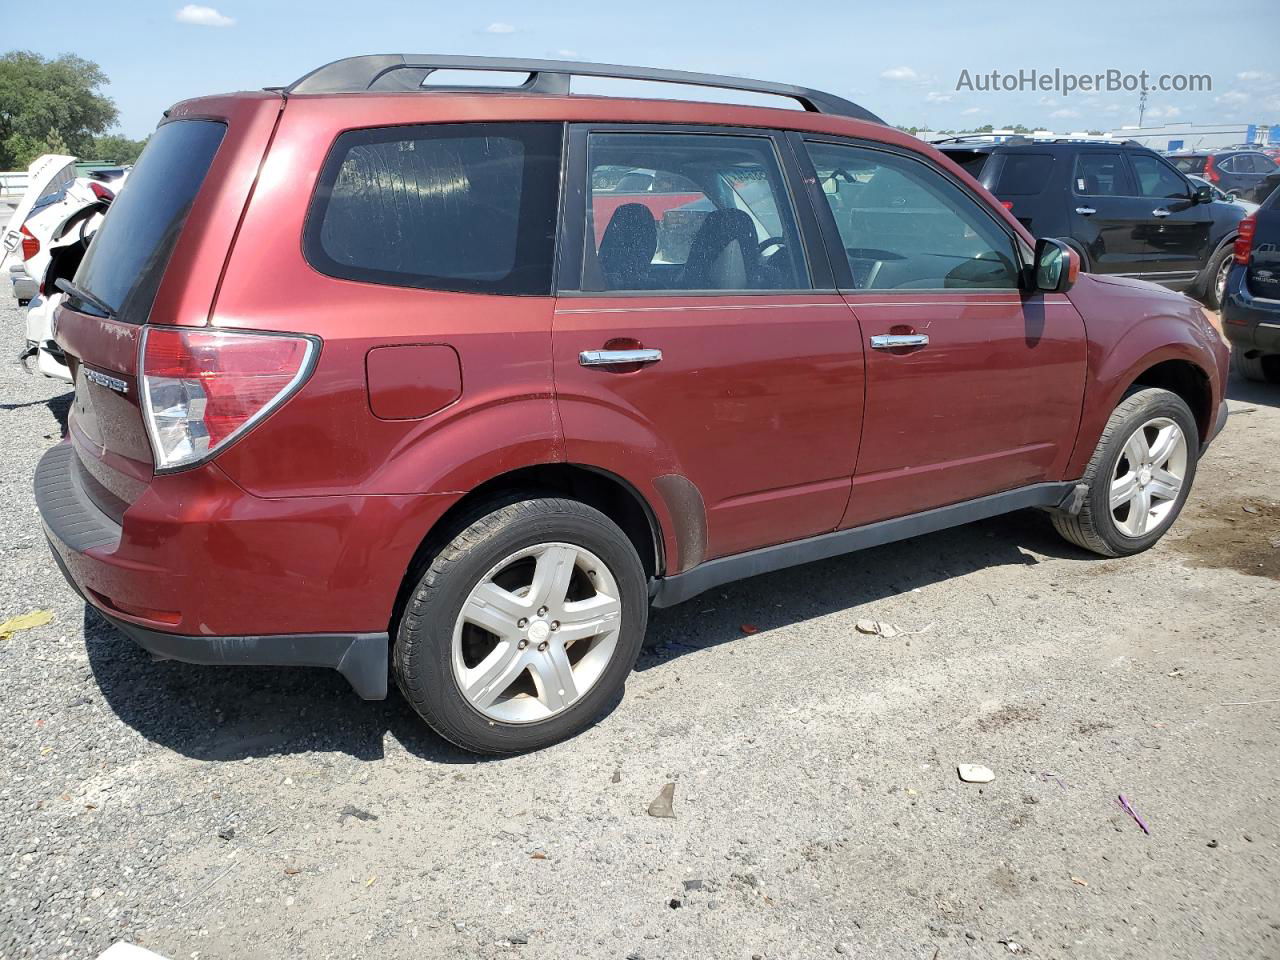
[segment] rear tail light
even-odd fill
[[[90,190],[99,201],[105,204],[110,204],[115,198],[115,193],[110,189],[97,182],[91,182],[89,185]]]
[[[39,253],[41,246],[39,239],[33,235],[24,223],[20,228],[22,256],[24,261],[31,259]]]
[[[1221,179],[1221,174],[1216,168],[1213,156],[1208,156],[1204,168],[1204,178],[1212,183],[1217,184]]]
[[[1238,223],[1238,234],[1234,242],[1233,257],[1235,263],[1247,266],[1256,229],[1256,214],[1250,214]]]
[[[1001,205],[1007,210],[1012,211],[1014,207],[1013,201],[1001,201]]]
[[[186,467],[211,457],[270,414],[301,386],[311,371],[319,343],[310,337],[148,327],[144,331],[141,348],[141,407],[151,441],[157,471]]]

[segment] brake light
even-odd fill
[[[157,471],[183,467],[205,460],[246,432],[281,405],[308,378],[319,344],[309,337],[147,327],[144,331],[141,348],[141,407],[151,441]]]
[[[39,253],[41,246],[39,239],[33,235],[24,223],[20,228],[22,256],[24,261],[31,259]]]
[[[1221,175],[1215,165],[1214,157],[1211,155],[1206,158],[1204,170],[1204,178],[1215,184],[1219,183],[1221,179]]]
[[[97,182],[90,182],[89,187],[91,191],[98,200],[106,204],[110,204],[115,198],[115,192]]]
[[[1234,242],[1233,257],[1236,264],[1247,265],[1250,258],[1251,249],[1256,229],[1256,214],[1251,214],[1240,221],[1238,225],[1238,233]]]
[[[1013,201],[1001,201],[1001,205],[1007,210],[1012,212],[1014,205]]]

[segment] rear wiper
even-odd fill
[[[78,286],[73,282],[65,278],[59,278],[54,281],[56,287],[103,312],[107,319],[114,319],[117,311],[100,298]]]

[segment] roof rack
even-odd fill
[[[692,85],[780,96],[797,100],[807,111],[841,116],[883,124],[880,118],[855,103],[829,93],[798,86],[719,75],[608,64],[550,60],[442,55],[383,54],[348,57],[317,68],[282,89],[287,94],[420,91],[429,76],[439,70],[466,70],[530,74],[527,80],[517,87],[430,87],[434,90],[460,90],[495,89],[567,96],[572,77],[598,77]]]

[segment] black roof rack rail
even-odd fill
[[[287,94],[380,92],[421,90],[426,79],[437,70],[468,70],[530,74],[520,86],[491,88],[567,96],[574,76],[648,81],[709,87],[780,96],[798,101],[807,111],[841,116],[883,124],[883,120],[857,104],[829,93],[798,86],[720,75],[609,64],[551,60],[445,55],[382,54],[348,57],[317,68],[282,89]],[[434,87],[430,89],[487,89],[471,87]]]

